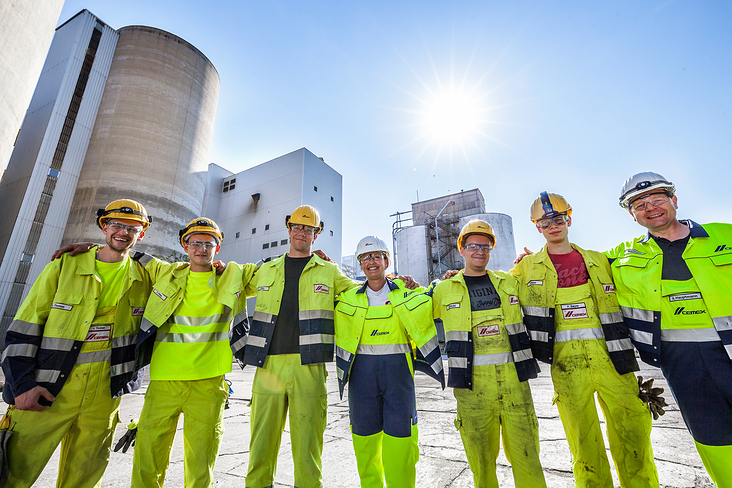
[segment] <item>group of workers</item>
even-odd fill
[[[58,487],[97,487],[108,463],[121,395],[140,387],[140,368],[150,365],[150,382],[138,422],[131,487],[162,487],[179,416],[183,413],[185,487],[210,487],[223,430],[223,409],[229,392],[223,375],[231,371],[233,360],[257,367],[252,389],[249,464],[244,486],[254,488],[273,487],[282,432],[289,417],[295,487],[322,487],[321,459],[327,410],[326,363],[335,360],[341,396],[347,383],[352,436],[361,487],[414,487],[419,454],[414,372],[419,369],[445,385],[435,319],[444,324],[448,379],[458,404],[455,426],[459,430],[476,487],[497,487],[496,463],[501,441],[517,487],[546,487],[539,456],[538,424],[528,380],[537,376],[537,360],[550,364],[557,406],[571,452],[576,486],[614,486],[594,400],[596,394],[606,421],[610,451],[622,487],[659,486],[650,440],[651,412],[639,395],[635,348],[643,361],[662,369],[710,477],[719,487],[732,488],[732,304],[732,225],[677,220],[675,186],[659,174],[645,172],[627,179],[619,203],[649,233],[604,253],[585,250],[569,241],[572,207],[560,194],[542,192],[531,206],[531,219],[548,243],[539,253],[522,255],[510,273],[486,269],[497,238],[489,223],[473,219],[462,228],[457,245],[466,267],[425,288],[406,277],[387,276],[391,256],[386,243],[374,235],[362,238],[355,253],[367,282],[355,283],[324,256],[311,251],[323,225],[315,208],[303,204],[285,219],[291,247],[285,255],[261,265],[213,262],[224,236],[215,221],[195,218],[178,234],[189,263],[167,263],[131,249],[142,239],[151,219],[139,202],[118,199],[96,214],[106,245],[79,244],[48,264],[29,292],[8,330],[1,362],[6,379],[3,398],[10,406],[2,423],[12,432],[7,445],[7,487],[31,487],[61,442]],[[246,297],[257,296],[251,324],[247,318]]]

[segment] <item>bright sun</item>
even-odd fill
[[[482,121],[480,103],[470,93],[453,90],[433,95],[431,100],[426,101],[424,109],[424,123],[426,135],[429,139],[437,142],[441,145],[447,145],[462,144],[474,138],[479,134]]]

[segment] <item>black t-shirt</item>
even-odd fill
[[[490,310],[500,308],[501,304],[500,298],[488,274],[480,276],[463,276],[468,289],[471,305],[471,311],[475,311]]]
[[[300,352],[299,347],[299,279],[305,267],[312,257],[292,258],[286,254],[285,259],[285,280],[280,309],[276,321],[270,346],[268,350],[268,355],[289,354],[296,354]]]
[[[663,254],[662,280],[685,281],[693,277],[682,255],[689,241],[690,236],[674,241],[670,241],[664,238],[652,236],[661,249]]]

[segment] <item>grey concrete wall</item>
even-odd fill
[[[480,189],[475,189],[414,203],[412,205],[412,213],[414,225],[424,225],[426,216],[425,212],[434,218],[443,208],[448,201],[453,201],[454,203],[447,206],[440,217],[462,217],[473,214],[485,212],[485,201]]]
[[[0,175],[4,171],[39,76],[65,0],[45,0],[41,2],[25,0],[3,0],[0,4]]]
[[[96,210],[119,198],[131,198],[143,204],[154,220],[139,248],[153,254],[164,256],[181,251],[177,241],[178,230],[191,220],[201,214],[220,83],[218,74],[210,61],[190,43],[168,32],[145,26],[129,26],[118,30],[119,38],[101,105],[75,195],[63,243],[99,239],[94,217]]]

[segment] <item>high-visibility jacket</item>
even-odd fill
[[[458,274],[433,286],[430,292],[433,299],[434,317],[442,319],[445,331],[446,340],[445,351],[448,356],[448,386],[455,388],[467,388],[472,390],[473,385],[472,374],[474,353],[472,333],[471,305],[468,289],[461,270]],[[532,353],[527,329],[523,323],[518,295],[518,282],[506,272],[486,270],[501,300],[501,311],[504,326],[508,334],[512,353],[512,358],[519,380],[523,381],[537,377],[538,365]]]
[[[401,324],[416,347],[409,352],[413,354],[414,369],[425,373],[441,382],[444,389],[444,374],[436,329],[432,317],[432,307],[431,298],[424,294],[425,289],[407,290],[402,281],[386,279],[390,290],[388,299]],[[336,365],[341,396],[349,377],[349,373],[358,349],[366,321],[366,315],[369,305],[366,287],[369,285],[365,284],[361,287],[352,289],[340,295],[335,315]]]
[[[15,397],[37,386],[45,387],[54,396],[58,395],[76,363],[110,361],[110,394],[113,398],[140,388],[135,365],[135,342],[151,287],[147,274],[140,264],[131,260],[116,308],[112,330],[111,350],[79,353],[95,317],[102,284],[95,267],[96,252],[88,252],[73,257],[66,254],[48,264],[34,284],[8,329],[2,360],[2,365],[7,384],[3,391],[3,400],[9,404],[15,404]]]
[[[629,327],[630,336],[643,361],[654,366],[660,365],[661,329],[672,329],[676,327],[673,318],[661,316],[662,300],[671,298],[664,296],[661,284],[663,261],[663,252],[653,238],[649,234],[621,244],[606,253],[609,258],[622,312]],[[732,288],[732,225],[716,223],[702,225],[690,220],[682,222],[690,227],[690,238],[682,256],[695,280],[716,330],[728,354],[732,359],[732,303],[730,292]]]
[[[313,254],[300,276],[298,293],[299,315],[299,347],[302,365],[333,361],[334,351],[334,298],[344,291],[359,285],[342,274],[336,265],[325,261]],[[236,358],[246,364],[262,367],[266,359],[281,303],[285,277],[285,255],[262,265],[256,275],[256,306],[248,336],[243,336],[243,328],[235,328],[232,332],[231,343]]]
[[[533,355],[539,360],[551,364],[553,360],[556,322],[555,311],[558,282],[558,275],[545,246],[538,253],[524,257],[510,273],[519,280],[519,298],[524,316],[523,321],[529,333]],[[628,334],[628,326],[624,323],[611,275],[610,265],[605,255],[595,251],[587,251],[571,243],[572,248],[578,251],[583,259],[587,270],[592,299],[600,322],[610,358],[619,374],[624,374],[639,370],[632,343]]]
[[[177,309],[182,302],[191,266],[185,262],[167,263],[146,254],[139,253],[134,256],[145,267],[153,284],[152,292],[149,296],[141,326],[141,330],[137,342],[139,363],[142,367],[150,363],[157,331]],[[251,280],[258,267],[253,264],[230,266],[219,276],[214,273],[208,284],[212,291],[216,301],[226,307],[234,317],[233,323],[237,324],[247,319],[246,294],[244,288]],[[228,328],[220,342],[225,354],[229,352]]]

